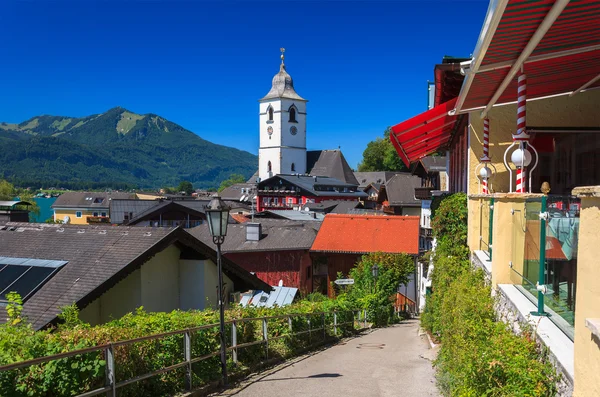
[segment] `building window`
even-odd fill
[[[98,212],[93,212],[93,216],[96,217],[98,217]]]
[[[81,211],[77,211],[76,214],[76,218],[80,218],[82,217],[82,213]]]
[[[295,163],[292,163],[291,166],[291,171],[294,172],[296,171],[295,167]]]
[[[268,161],[267,167],[267,171],[270,172],[272,172],[272,165],[271,161]]]
[[[102,217],[106,217],[107,215],[107,213],[106,212],[102,212],[101,215]]]
[[[268,121],[273,121],[274,119],[274,112],[272,107],[269,107],[268,112]]]
[[[296,117],[296,110],[294,106],[292,105],[289,110],[289,122],[297,122]]]
[[[274,198],[274,205],[278,205],[278,198],[276,198],[278,197]]]
[[[293,204],[293,198],[288,198],[288,204]]]

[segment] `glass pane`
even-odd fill
[[[31,267],[23,266],[7,265],[0,274],[0,293],[16,280],[20,276]],[[0,299],[4,299],[4,293],[0,298]]]
[[[225,236],[227,232],[227,229],[229,217],[229,212],[227,211],[222,213],[221,223],[221,227],[222,235]]]
[[[14,291],[18,293],[24,299],[42,282],[56,269],[47,267],[33,267],[10,287],[8,292]]]
[[[579,224],[580,199],[570,196],[548,196],[548,208],[549,218],[546,229],[546,278],[545,282],[547,289],[545,304],[570,325],[574,324],[576,276],[577,272],[577,251]]]

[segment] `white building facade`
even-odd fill
[[[306,138],[306,101],[295,92],[292,79],[285,69],[283,54],[279,72],[275,75],[272,81],[272,87],[268,94],[259,101],[259,179],[264,180],[278,174],[303,174],[307,173]]]

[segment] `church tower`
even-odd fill
[[[259,132],[260,136],[259,157],[259,175],[261,181],[278,174],[306,174],[306,168],[306,100],[299,96],[294,89],[293,80],[286,70],[284,62],[285,49],[281,48],[281,63],[279,72],[275,75],[272,81],[272,87],[265,97],[259,100]]]

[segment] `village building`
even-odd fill
[[[501,304],[498,315],[518,331],[518,320],[532,324],[537,340],[547,348],[561,375],[560,395],[600,395],[600,350],[598,342],[600,335],[600,285],[596,263],[599,255],[600,205],[600,114],[597,109],[600,98],[598,68],[600,36],[596,21],[600,14],[599,4],[562,1],[530,4],[527,18],[514,18],[522,12],[522,1],[491,2],[472,60],[448,62],[438,80],[436,65],[435,103],[431,109],[392,127],[391,142],[407,166],[430,154],[447,150],[448,191],[468,193],[468,242],[474,265],[483,269]]]
[[[268,209],[300,209],[304,205],[308,203],[318,203],[328,200],[356,201],[366,198],[367,194],[357,189],[359,184],[350,184],[334,178],[318,176],[298,175],[276,175],[268,179],[258,183],[257,198],[257,210],[260,211]]]
[[[59,221],[65,224],[74,224],[81,225],[97,223],[110,223],[110,202],[114,199],[130,199],[135,198],[135,194],[119,192],[65,192],[59,196],[51,207],[54,211],[53,221]]]
[[[6,303],[6,293],[16,291],[23,299],[23,314],[37,330],[55,323],[62,307],[76,303],[80,310],[80,318],[94,326],[122,316],[141,306],[147,311],[154,312],[195,309],[215,308],[217,304],[217,279],[216,254],[213,244],[206,244],[179,228],[144,228],[103,225],[91,225],[87,226],[25,223],[7,223],[0,226],[0,302]],[[223,264],[226,297],[235,292],[243,292],[251,289],[270,290],[267,284],[224,257]],[[4,312],[0,317],[0,323],[7,319]],[[4,305],[0,305],[0,311],[4,311]]]
[[[227,236],[221,248],[223,256],[252,273],[272,286],[278,286],[281,281],[282,286],[297,288],[304,294],[312,292],[312,264],[310,254],[310,249],[321,225],[319,221],[295,221],[280,219],[263,219],[252,222],[228,226]],[[212,244],[212,239],[207,224],[187,230],[192,235],[206,244]]]
[[[403,253],[413,256],[415,263],[415,274],[412,280],[418,278],[417,260],[419,253],[419,218],[415,216],[353,215],[327,214],[310,249],[312,260],[313,292],[320,292],[332,296],[334,292],[332,284],[341,272],[346,277],[352,268],[359,262],[362,256],[373,252],[396,253]],[[414,280],[406,286],[399,286],[399,292],[412,301],[415,306],[418,296]]]
[[[0,201],[0,222],[29,222],[29,215],[31,203],[24,201],[16,201]]]

